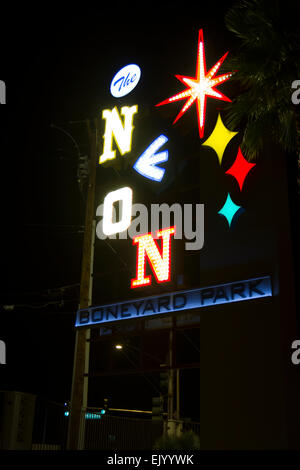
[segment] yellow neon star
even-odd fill
[[[198,49],[196,72],[196,77],[189,77],[178,75],[175,76],[183,83],[188,86],[187,90],[177,94],[157,104],[156,107],[186,98],[189,98],[179,113],[173,123],[174,124],[189,108],[196,100],[199,132],[200,138],[203,138],[204,132],[206,101],[208,96],[217,99],[231,102],[231,100],[222,93],[213,88],[229,79],[233,73],[229,73],[215,77],[215,75],[228,54],[228,51],[206,74],[206,66],[204,46],[203,35],[203,29],[199,30]]]
[[[219,162],[221,166],[223,156],[225,149],[229,142],[238,132],[231,131],[225,127],[222,121],[220,114],[218,114],[217,122],[213,131],[206,141],[201,145],[208,146],[214,149],[218,156]]]

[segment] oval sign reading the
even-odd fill
[[[141,75],[141,71],[138,65],[134,64],[129,64],[118,71],[112,80],[110,87],[110,91],[113,96],[118,98],[126,95],[130,93],[135,87],[139,81]]]

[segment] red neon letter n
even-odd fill
[[[162,238],[162,256],[159,250],[156,243],[151,234],[151,233],[135,237],[132,244],[138,244],[137,261],[137,278],[131,280],[131,288],[149,285],[151,284],[151,276],[145,276],[146,262],[146,255],[147,255],[149,263],[156,277],[157,283],[165,282],[170,280],[170,261],[171,235],[175,234],[175,226],[158,231],[156,235],[158,238]]]

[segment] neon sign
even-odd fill
[[[187,100],[172,124],[176,123],[191,106],[195,101],[197,112],[198,127],[200,139],[204,136],[207,96],[228,102],[232,101],[216,88],[231,77],[232,73],[217,75],[218,71],[229,53],[227,51],[207,73],[203,35],[202,28],[198,35],[198,45],[195,78],[176,74],[176,78],[186,86],[185,90],[157,104],[159,106],[185,99]],[[159,224],[149,233],[148,225],[139,232],[133,235],[133,244],[137,245],[137,257],[136,278],[131,279],[131,288],[141,287],[151,285],[152,275],[146,275],[147,261],[158,283],[170,281],[171,247],[171,237],[175,235],[176,226],[180,237],[180,226],[174,218],[174,226],[169,228],[170,220],[162,225],[166,229],[158,230]],[[114,238],[119,232],[119,238],[127,238],[127,228],[130,236],[137,227],[136,219],[131,225],[134,208],[132,202],[133,197],[132,188],[124,187],[106,194],[101,211],[97,208],[97,215],[103,215],[102,222],[97,225],[96,234],[100,239],[104,239],[108,236]],[[102,117],[105,121],[105,131],[103,137],[103,152],[99,159],[100,164],[116,158],[116,151],[113,147],[114,141],[121,156],[131,152],[134,116],[138,111],[138,105],[120,107],[120,113],[117,107],[103,110]],[[168,150],[160,150],[169,139],[161,133],[141,154],[134,163],[133,168],[139,174],[153,181],[161,182],[166,170],[158,165],[167,161],[169,157]],[[132,91],[140,80],[141,72],[139,67],[135,64],[129,64],[118,71],[111,81],[110,87],[111,95],[118,98],[126,95]],[[238,132],[231,131],[224,126],[219,112],[214,130],[202,145],[214,148],[221,166],[225,149],[230,141]],[[248,172],[256,165],[246,161],[239,148],[235,163],[225,172],[236,179],[241,191]],[[228,191],[226,202],[217,213],[225,217],[230,227],[235,216],[242,207],[234,203]],[[201,237],[200,243],[187,249],[202,249],[204,237]],[[116,221],[115,203],[119,202],[119,221]],[[144,224],[148,217],[144,217],[144,211],[141,220]],[[154,238],[161,239],[157,243]]]
[[[241,206],[236,205],[232,200],[229,193],[228,192],[227,198],[225,203],[221,209],[218,213],[222,215],[226,218],[229,225],[229,227],[230,227],[232,220],[240,208],[241,210]]]
[[[168,152],[167,150],[157,153],[156,153],[168,140],[167,136],[161,135],[156,138],[142,154],[135,163],[133,167],[138,173],[145,177],[157,182],[160,182],[164,176],[165,170],[155,165],[168,161]]]
[[[253,163],[249,163],[244,157],[242,153],[240,148],[239,148],[237,156],[234,163],[233,164],[230,169],[227,170],[226,173],[232,175],[237,181],[240,189],[241,191],[246,177],[251,169],[257,164]]]
[[[112,80],[110,87],[110,91],[112,95],[117,98],[122,97],[128,94],[135,88],[138,83],[140,79],[141,73],[140,67],[135,64],[129,64],[118,71]]]
[[[222,121],[221,117],[219,112],[217,122],[213,131],[206,141],[201,146],[208,146],[214,149],[217,154],[219,161],[220,165],[221,165],[223,157],[224,152],[228,144],[233,137],[239,133],[231,131],[225,127]]]
[[[196,77],[189,77],[180,75],[176,75],[177,79],[187,86],[187,89],[155,105],[159,106],[167,104],[183,99],[188,98],[185,104],[173,122],[174,125],[196,100],[199,134],[200,138],[203,138],[204,134],[206,103],[207,97],[212,97],[221,100],[230,102],[231,100],[222,93],[214,88],[228,80],[233,74],[229,73],[215,77],[215,75],[224,61],[228,53],[225,53],[217,63],[206,73],[206,66],[204,45],[203,36],[203,29],[199,30],[198,43],[197,63],[196,68]]]
[[[243,301],[266,298],[272,295],[272,287],[270,275],[256,278],[189,290],[181,291],[138,299],[99,306],[86,309],[77,310],[75,327],[84,327],[124,320],[147,317],[156,315],[169,314],[191,309],[202,308]]]
[[[130,187],[126,187],[113,191],[107,194],[104,200],[103,211],[103,233],[108,236],[127,230],[131,223],[132,203],[132,191]],[[114,215],[113,206],[116,201],[121,201],[120,208],[120,218],[119,222],[114,222]]]
[[[217,122],[213,131],[206,141],[201,146],[208,146],[214,149],[218,157],[221,166],[225,150],[230,141],[237,133],[229,130],[225,127],[219,113]],[[256,164],[254,163],[249,163],[244,157],[239,147],[235,161],[229,169],[225,173],[233,176],[238,183],[241,192],[245,180],[249,172]],[[241,206],[236,205],[232,200],[228,192],[226,202],[218,213],[225,217],[230,227],[235,214],[241,209]]]
[[[138,244],[137,261],[137,278],[131,280],[131,288],[134,288],[149,285],[151,284],[151,276],[145,276],[146,264],[146,255],[148,258],[149,263],[158,283],[165,282],[170,280],[170,268],[171,236],[175,234],[175,227],[171,227],[156,232],[157,238],[162,238],[162,256],[160,253],[151,233],[135,237],[132,244]]]
[[[138,111],[138,106],[136,105],[130,107],[126,106],[121,108],[121,113],[124,117],[124,125],[121,119],[116,106],[111,110],[107,109],[102,111],[102,118],[106,120],[104,139],[103,153],[99,159],[99,163],[101,164],[116,157],[116,150],[112,150],[113,138],[114,137],[120,153],[122,155],[131,151],[131,145],[133,129],[134,129],[133,122],[133,117]]]

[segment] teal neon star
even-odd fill
[[[226,201],[222,208],[218,213],[223,215],[227,219],[229,226],[230,227],[232,220],[236,213],[241,207],[241,206],[236,205],[232,200],[229,193],[228,193]]]

